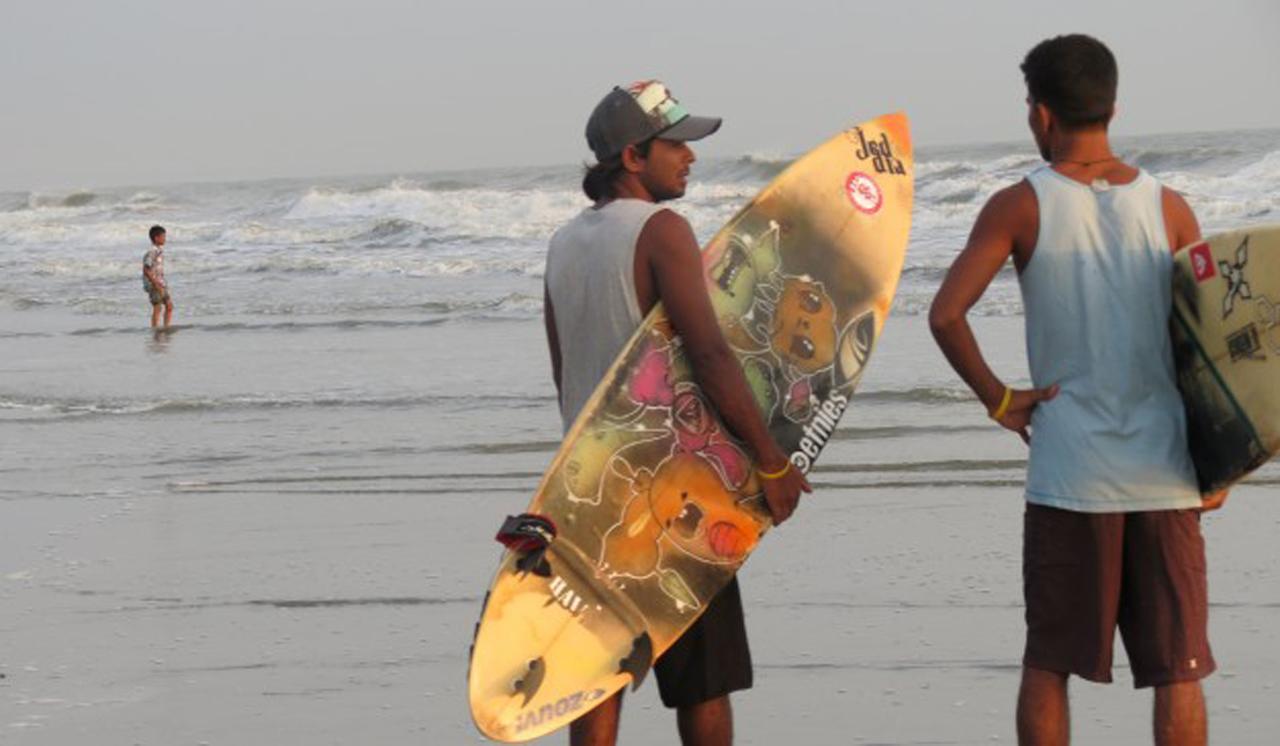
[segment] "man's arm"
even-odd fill
[[[544,281],[544,324],[551,361],[553,379],[556,387],[558,404],[562,405],[562,359],[553,307],[548,290]]]
[[[739,362],[721,333],[704,281],[701,255],[695,236],[687,221],[669,209],[653,214],[642,230],[637,242],[637,249],[647,261],[657,298],[662,302],[675,330],[681,338],[696,379],[728,428],[751,449],[762,471],[776,472],[789,467],[788,457],[774,440],[756,404]],[[780,478],[762,479],[766,499],[775,523],[780,524],[794,512],[801,491],[810,492],[809,484],[797,469],[791,468]]]
[[[952,265],[931,306],[929,320],[934,338],[953,368],[970,387],[990,413],[998,409],[1005,395],[1005,385],[994,373],[986,362],[967,319],[967,313],[983,294],[1001,268],[1019,246],[1020,234],[1033,233],[1028,224],[1036,219],[1035,195],[1028,184],[1022,182],[994,194],[978,216],[966,246]],[[1053,398],[1057,392],[1056,384],[1046,389],[1014,390],[1006,411],[997,422],[1029,442],[1028,428],[1032,411],[1039,402]],[[1031,244],[1022,236],[1022,248],[1029,249]]]

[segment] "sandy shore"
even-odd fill
[[[499,555],[491,536],[502,515],[521,509],[553,449],[557,425],[549,400],[477,408],[451,396],[463,388],[481,399],[512,396],[503,373],[488,362],[496,344],[543,370],[536,323],[362,333],[356,346],[341,331],[281,334],[263,343],[252,368],[217,357],[238,332],[182,332],[159,352],[140,334],[100,334],[75,348],[97,356],[68,373],[64,334],[4,341],[22,354],[1,364],[7,376],[23,375],[44,392],[92,389],[95,379],[147,381],[210,397],[279,389],[285,379],[299,391],[325,389],[354,368],[406,402],[373,407],[171,408],[137,414],[14,415],[0,422],[0,742],[18,744],[457,744],[482,742],[469,720],[465,699],[466,655],[481,596]],[[906,399],[852,410],[814,478],[818,493],[762,547],[743,572],[743,589],[757,670],[756,688],[735,698],[739,744],[968,744],[1013,742],[1013,705],[1022,640],[1019,555],[1021,443],[991,431],[971,403],[919,403]],[[1280,724],[1280,554],[1274,550],[1280,522],[1273,464],[1205,521],[1211,576],[1211,634],[1221,669],[1207,684],[1213,741],[1226,744],[1272,744]],[[1148,742],[1149,693],[1133,691],[1121,652],[1113,686],[1074,684],[1076,743],[1129,744]],[[890,329],[863,388],[886,391],[893,370],[913,369],[918,382],[947,378],[918,321]],[[626,702],[622,744],[676,743],[674,722],[649,683]],[[879,439],[875,427],[923,421],[939,425]],[[987,333],[1010,336],[1016,321],[993,321]],[[152,441],[167,443],[163,458],[149,455]],[[357,366],[357,358],[400,365]]]

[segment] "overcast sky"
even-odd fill
[[[612,85],[650,76],[663,79],[692,112],[723,115],[725,127],[700,147],[700,155],[790,154],[815,144],[846,124],[900,108],[912,116],[916,145],[995,141],[1025,138],[1020,58],[1040,38],[1074,31],[1096,34],[1117,53],[1121,75],[1117,134],[1280,127],[1280,0],[1057,0],[928,0],[667,2],[324,0],[112,1],[0,0],[0,189],[60,189],[182,181],[421,171],[579,162],[587,156],[582,130],[591,107]]]

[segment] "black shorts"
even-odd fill
[[[658,659],[653,668],[664,706],[672,708],[692,706],[739,690],[750,689],[754,680],[739,587],[736,576],[711,602],[706,610],[681,638]]]
[[[1024,569],[1027,633],[1024,666],[1074,675],[1096,682],[1110,682],[1114,636],[1118,627],[1127,652],[1136,688],[1200,680],[1216,668],[1207,637],[1207,574],[1199,511],[1187,510],[1091,514],[1028,504],[1025,515]]]

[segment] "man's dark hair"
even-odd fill
[[[159,225],[153,225],[149,230],[149,237],[152,242],[154,242],[158,236],[163,235],[167,232],[164,227]]]
[[[585,167],[582,185],[583,190],[587,197],[595,202],[616,196],[613,188],[617,179],[624,171],[621,153],[613,158]],[[635,144],[636,149],[643,158],[648,156],[652,143],[651,139]]]
[[[1118,81],[1118,70],[1114,56],[1104,44],[1095,38],[1081,34],[1069,34],[1041,41],[1027,54],[1021,66],[1032,103],[1042,103],[1068,127],[1078,128],[1107,123],[1112,114]]]

